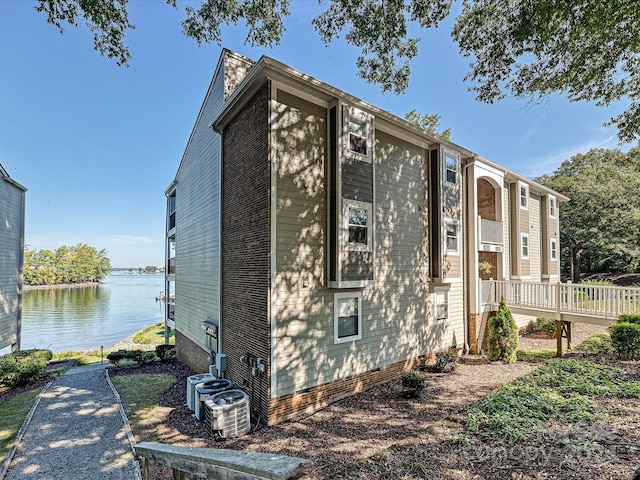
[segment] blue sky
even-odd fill
[[[126,39],[133,56],[130,68],[121,68],[94,51],[90,33],[84,28],[67,28],[63,36],[34,10],[35,2],[28,0],[1,0],[0,5],[0,162],[14,179],[27,187],[27,243],[38,249],[85,243],[108,251],[113,267],[163,265],[164,191],[173,178],[220,54],[220,45],[199,45],[180,33],[186,2],[179,0],[177,11],[160,1],[130,1],[129,20],[137,26]],[[451,128],[453,142],[531,178],[552,171],[564,160],[593,148],[617,148],[615,130],[601,126],[624,106],[605,109],[582,103],[569,103],[558,95],[530,108],[525,100],[510,99],[493,105],[478,103],[463,81],[469,61],[461,56],[449,36],[451,21],[434,31],[419,31],[421,54],[413,61],[410,88],[398,97],[356,77],[357,50],[340,40],[325,47],[309,23],[320,10],[315,0],[293,0],[282,44],[272,49],[244,46],[244,23],[223,30],[223,45],[257,61],[263,53],[401,117],[410,110],[441,114],[441,129]]]

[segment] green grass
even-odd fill
[[[159,323],[151,326],[135,334],[134,339],[135,343],[148,344],[152,344],[157,345],[165,343],[164,330],[164,322]],[[171,344],[175,344],[175,334],[173,328],[171,331],[169,342]]]
[[[160,407],[158,401],[160,394],[176,381],[175,376],[164,374],[139,374],[137,375],[125,375],[112,377],[111,380],[121,397],[124,408],[137,441],[147,441],[156,442],[161,440],[158,435],[157,427],[162,421],[162,415],[158,414]]]
[[[18,395],[4,402],[0,403],[0,463],[5,460],[18,432],[27,416],[41,389],[39,388]]]
[[[53,361],[68,360],[75,359],[78,366],[86,365],[101,362],[102,359],[100,350],[86,351],[75,351],[71,350],[71,351],[58,352],[53,354]],[[104,354],[104,360],[106,363],[106,351]]]
[[[556,350],[552,349],[529,350],[525,350],[519,349],[516,353],[516,357],[518,361],[530,362],[535,363],[540,363],[556,357]]]
[[[626,372],[622,369],[601,365],[588,361],[559,358],[550,360],[523,377],[497,389],[470,408],[467,412],[464,422],[469,432],[475,434],[484,439],[514,443],[526,436],[535,433],[541,425],[545,425],[549,422],[573,424],[579,422],[592,423],[600,417],[601,413],[595,411],[590,399],[596,397],[640,398],[640,382],[632,382],[627,380]]]

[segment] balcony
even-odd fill
[[[483,219],[478,217],[479,220],[478,225],[479,230],[478,234],[479,242],[479,250],[487,250],[486,246],[491,246],[502,247],[504,244],[504,237],[503,222],[499,222]],[[500,249],[495,251],[501,251],[501,247]]]

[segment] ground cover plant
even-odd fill
[[[5,401],[0,402],[0,463],[4,462],[21,427],[32,406],[41,390],[40,388],[36,388],[17,395]]]

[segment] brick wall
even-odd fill
[[[189,366],[199,373],[208,373],[210,362],[209,354],[198,345],[193,342],[179,331],[175,330],[176,340],[176,357],[178,361]]]
[[[338,400],[363,391],[382,383],[398,377],[403,373],[422,361],[417,359],[408,360],[384,367],[378,371],[372,371],[308,389],[303,392],[296,393],[272,399],[269,411],[268,424],[276,424],[301,414],[310,414]]]
[[[486,180],[481,178],[477,182],[478,211],[478,215],[486,220],[497,221],[496,214],[496,197],[495,189],[491,183]]]
[[[221,320],[222,350],[227,356],[227,371],[225,376],[238,384],[244,385],[253,381],[252,388],[246,389],[254,395],[251,401],[253,406],[262,406],[262,414],[266,418],[267,410],[266,401],[269,397],[270,357],[269,283],[270,279],[269,255],[270,251],[270,192],[269,83],[265,84],[229,124],[223,132],[222,201]],[[258,381],[252,377],[250,369],[239,358],[247,353],[265,360],[267,370]]]

